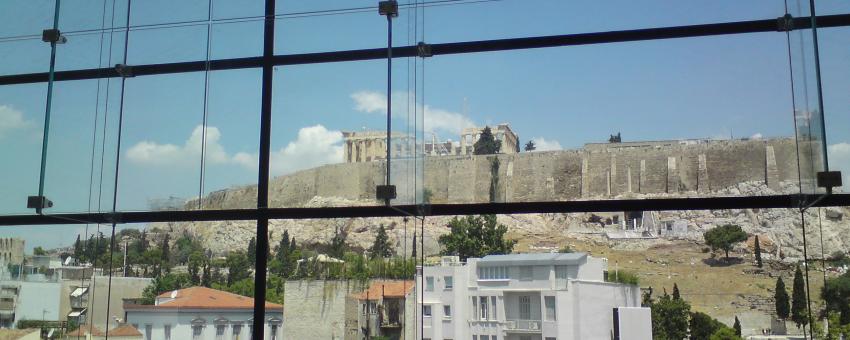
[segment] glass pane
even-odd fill
[[[38,194],[38,176],[40,168],[45,98],[47,85],[42,83],[33,84],[0,86],[0,122],[0,155],[1,159],[12,160],[4,163],[3,176],[0,176],[0,191],[5,192],[0,197],[0,214],[14,214],[35,213],[27,208],[27,196]]]
[[[17,0],[0,2],[0,75],[46,72],[49,68],[50,52],[49,44],[42,42],[41,37],[42,30],[53,27],[55,1],[44,0],[34,1],[26,1]]]
[[[850,105],[844,97],[845,92],[850,91],[850,82],[845,81],[850,78],[850,69],[845,66],[847,60],[850,60],[850,52],[840,47],[850,43],[850,28],[818,29],[821,61],[824,102],[824,106],[829,110],[825,112],[825,118],[828,146],[828,155],[830,170],[842,172],[844,187],[835,189],[845,192],[850,185],[850,131],[845,127],[850,126]]]

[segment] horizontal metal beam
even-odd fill
[[[623,42],[752,33],[765,32],[778,32],[778,19],[760,20],[628,30],[519,38],[431,44],[433,56],[441,55],[485,52]],[[366,49],[311,53],[280,55],[275,56],[270,62],[276,66],[385,59],[387,55],[387,48]],[[140,76],[205,71],[207,60],[172,63],[132,65],[133,76]],[[54,72],[56,81],[95,79],[120,76],[113,68],[97,68]],[[225,70],[263,67],[266,61],[261,57],[248,57],[244,58],[209,60],[210,70]],[[46,82],[48,78],[48,72],[0,76],[0,85],[7,85]],[[818,28],[850,26],[850,14],[817,16]],[[417,46],[405,46],[392,48],[393,58],[417,57]],[[811,20],[807,16],[793,19],[795,29],[811,28]]]
[[[247,209],[136,212],[35,215],[14,215],[0,216],[0,226],[21,225],[48,225],[94,223],[139,223],[162,222],[207,221],[275,219],[309,219],[423,216],[437,216],[495,214],[562,213],[633,211],[671,211],[694,210],[751,209],[799,209],[802,202],[816,202],[813,207],[850,206],[850,194],[834,194],[825,196],[801,195],[788,195],[690,198],[669,198],[539,202],[489,203],[450,204],[434,204],[426,206],[407,205],[390,207],[384,206]]]

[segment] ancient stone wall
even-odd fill
[[[430,191],[431,203],[457,203],[490,202],[490,186],[495,181],[490,171],[494,158],[498,157],[499,165],[495,200],[501,202],[571,200],[614,197],[631,193],[666,193],[673,194],[689,192],[706,194],[745,182],[766,182],[770,188],[777,188],[780,181],[797,181],[796,146],[793,139],[707,141],[687,144],[667,143],[635,147],[617,147],[616,143],[606,148],[604,144],[596,144],[585,149],[481,156],[446,156],[426,157],[424,164],[424,188]],[[270,196],[271,207],[294,207],[303,206],[315,197],[336,197],[354,200],[374,199],[376,185],[384,183],[385,162],[364,162],[327,165],[275,178],[271,181]],[[211,194],[205,200],[204,206],[210,208],[251,208],[244,196],[256,195],[256,187],[245,187]],[[408,175],[396,176],[401,182],[412,182]]]

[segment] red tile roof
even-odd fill
[[[414,289],[414,281],[410,280],[405,281],[373,281],[367,290],[352,295],[355,299],[364,300],[368,299],[371,300],[377,300],[383,297],[387,297],[398,298],[407,296]]]
[[[178,290],[166,292],[159,295],[156,299],[170,299],[170,300],[154,306],[147,306],[137,305],[127,306],[124,308],[137,309],[253,309],[254,299],[252,298],[214,289],[197,286]],[[267,302],[265,304],[265,309],[282,309],[283,305]],[[176,292],[174,300],[169,298]]]

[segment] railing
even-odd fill
[[[539,332],[541,332],[541,320],[506,320],[505,325],[505,329],[509,331]]]

